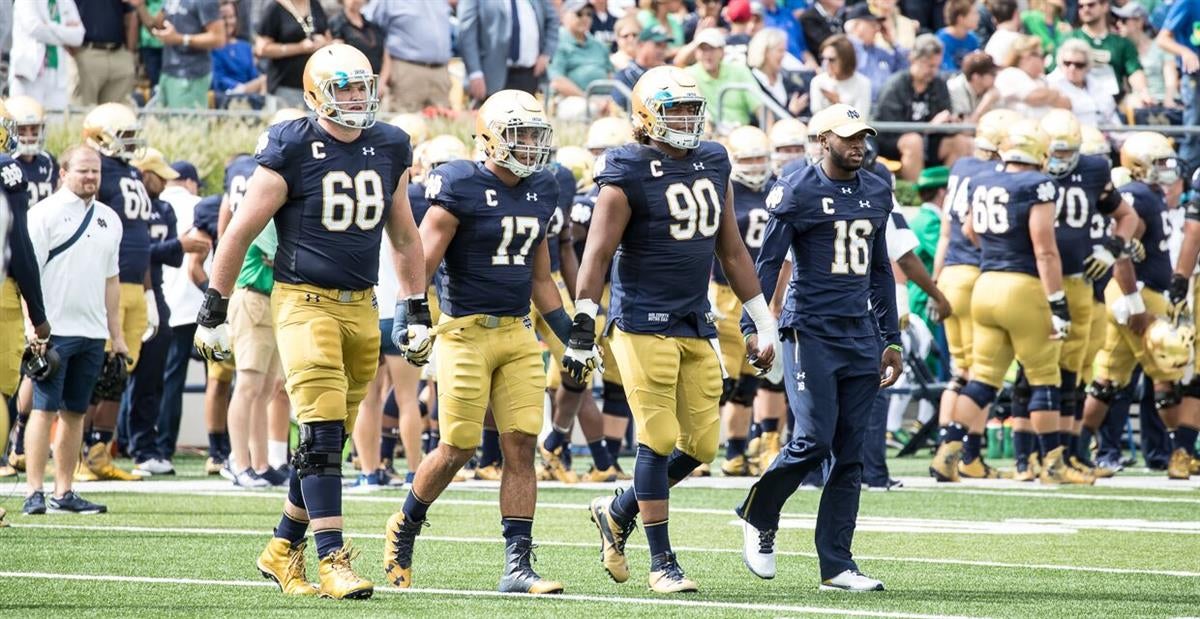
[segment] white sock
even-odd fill
[[[918,419],[923,425],[935,416],[936,410],[932,403],[926,400],[922,400],[919,404],[918,409]]]
[[[278,468],[288,463],[288,447],[289,445],[287,441],[278,441],[268,440],[268,465],[273,468]]]

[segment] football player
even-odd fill
[[[382,233],[385,226],[396,256],[402,298],[396,302],[410,313],[410,332],[407,357],[416,364],[426,362],[430,349],[421,242],[407,200],[408,169],[412,162],[409,137],[399,128],[374,123],[378,107],[377,80],[365,55],[348,45],[332,44],[314,53],[304,67],[304,99],[317,116],[278,123],[260,137],[255,158],[259,164],[250,179],[238,216],[232,220],[216,253],[210,283],[197,321],[196,346],[207,359],[228,357],[230,346],[225,320],[229,294],[249,244],[273,217],[279,240],[270,305],[288,392],[301,432],[282,517],[256,565],[288,595],[321,595],[338,599],[371,597],[373,585],[352,571],[352,547],[342,539],[341,456],[347,435],[352,431],[358,407],[377,369],[380,341],[374,287]],[[312,524],[319,557],[319,588],[308,583],[304,571],[305,532]]]
[[[1195,324],[1195,312],[1200,306],[1200,285],[1194,287],[1195,298],[1189,299],[1188,290],[1198,271],[1197,258],[1200,254],[1200,168],[1193,173],[1190,185],[1191,196],[1186,206],[1182,243],[1169,289],[1170,316],[1174,324]],[[1190,475],[1200,475],[1200,462],[1195,453],[1195,434],[1200,426],[1200,371],[1197,371],[1183,389],[1183,397],[1179,412],[1179,424],[1176,430],[1176,446],[1188,452],[1191,457]],[[1200,354],[1195,354],[1196,368],[1200,370]],[[1182,473],[1181,467],[1177,466],[1177,472]],[[1191,303],[1190,311],[1188,305],[1190,299]],[[1191,437],[1191,443],[1186,442]]]
[[[529,315],[531,299],[558,339],[565,340],[571,326],[556,285],[550,276],[550,258],[545,238],[557,202],[558,182],[546,167],[550,160],[552,129],[539,101],[523,91],[502,90],[487,98],[476,116],[476,139],[486,156],[484,163],[462,160],[443,164],[431,172],[425,183],[430,206],[421,224],[427,273],[444,261],[445,277],[439,298],[442,315],[435,331],[441,444],[421,462],[403,506],[387,522],[384,563],[388,581],[400,588],[412,587],[412,556],[415,538],[425,524],[427,511],[480,444],[485,414],[491,404],[503,454],[503,481],[499,496],[507,566],[498,586],[501,592],[540,594],[562,592],[562,584],[541,578],[532,568],[532,529],[536,500],[536,475],[532,456],[542,424],[546,382],[545,369]],[[393,340],[404,323],[404,316],[397,315]]]
[[[1191,455],[1183,443],[1193,445],[1196,439],[1195,419],[1189,418],[1182,427],[1179,408],[1182,394],[1179,384],[1188,353],[1181,359],[1161,355],[1147,345],[1153,341],[1164,342],[1176,334],[1169,324],[1166,330],[1155,328],[1153,338],[1135,332],[1131,316],[1143,311],[1156,315],[1166,315],[1169,308],[1165,294],[1171,287],[1173,270],[1170,261],[1167,240],[1171,233],[1164,189],[1179,180],[1178,163],[1174,149],[1163,135],[1152,132],[1138,132],[1129,137],[1120,148],[1120,162],[1132,175],[1133,181],[1120,187],[1120,195],[1136,212],[1144,225],[1141,241],[1146,257],[1135,265],[1137,280],[1142,284],[1140,294],[1126,294],[1111,281],[1106,289],[1105,296],[1109,311],[1105,342],[1097,356],[1095,376],[1085,402],[1083,426],[1094,433],[1104,420],[1113,397],[1130,382],[1134,364],[1140,364],[1145,374],[1154,381],[1155,405],[1167,429],[1180,439],[1172,444],[1172,454],[1168,466],[1168,477],[1188,479]]]
[[[770,143],[771,151],[770,161],[772,172],[776,175],[782,175],[784,167],[793,160],[805,158],[808,147],[808,131],[804,123],[798,120],[790,118],[785,118],[776,121],[771,127],[767,135]]]
[[[50,195],[58,185],[58,164],[53,155],[45,150],[45,114],[41,105],[29,96],[14,96],[6,100],[4,104],[15,124],[17,142],[12,154],[24,172],[30,194],[29,205],[33,205]]]
[[[597,161],[595,178],[600,190],[579,275],[577,307],[564,366],[573,378],[585,383],[591,371],[602,367],[599,350],[595,345],[595,319],[603,289],[603,278],[612,260],[612,299],[606,331],[611,336],[612,362],[619,366],[628,400],[636,422],[638,446],[633,490],[613,498],[597,498],[591,502],[591,518],[601,532],[603,565],[615,582],[625,582],[630,574],[623,548],[640,512],[651,552],[650,589],[660,593],[695,591],[698,585],[684,574],[671,547],[668,531],[668,489],[714,458],[719,436],[719,404],[723,380],[716,329],[707,294],[714,252],[738,299],[744,302],[764,338],[754,351],[761,366],[772,368],[778,340],[776,322],[760,290],[734,215],[728,153],[717,143],[702,141],[706,103],[694,79],[683,70],[667,66],[651,69],[640,77],[631,94],[636,143],[610,149]]]
[[[1041,171],[1047,159],[1048,138],[1034,121],[1021,120],[1011,125],[1000,146],[1002,168],[975,173],[971,181],[971,215],[966,232],[980,240],[980,274],[973,289],[971,308],[974,327],[970,379],[956,399],[952,421],[946,428],[930,469],[939,480],[953,480],[971,424],[992,404],[1014,357],[1023,366],[1030,385],[1029,415],[1039,442],[1043,466],[1040,479],[1045,483],[1091,483],[1093,479],[1068,466],[1059,434],[1060,381],[1059,358],[1062,342],[1072,327],[1066,297],[1063,289],[1061,260],[1054,237],[1055,203],[1058,191],[1055,181]]]
[[[935,260],[933,277],[956,311],[945,320],[945,334],[951,359],[953,378],[942,394],[939,406],[939,428],[944,429],[951,422],[956,398],[969,379],[973,325],[970,302],[974,283],[979,274],[979,249],[963,233],[963,225],[970,217],[970,185],[975,175],[994,169],[999,163],[999,145],[1005,132],[1019,117],[1016,113],[1002,108],[983,114],[976,127],[974,156],[960,157],[951,168]],[[971,461],[940,473],[931,467],[931,474],[956,479],[965,468],[968,476],[988,476],[992,471],[977,460],[986,416],[982,416],[970,423],[964,451]]]
[[[140,172],[130,162],[142,156],[145,145],[138,116],[130,107],[119,103],[106,103],[95,107],[83,120],[83,136],[87,144],[100,152],[102,164],[100,186],[96,199],[112,208],[121,220],[119,321],[124,335],[123,342],[111,342],[102,375],[115,377],[111,386],[101,379],[97,385],[105,387],[93,394],[93,406],[89,409],[84,444],[85,456],[76,475],[76,480],[136,480],[141,478],[114,466],[109,448],[115,429],[120,397],[127,372],[136,368],[142,343],[142,336],[151,322],[158,324],[157,307],[150,279],[150,240],[149,227],[153,207]]]
[[[816,543],[822,590],[881,591],[884,583],[861,574],[851,556],[850,547],[857,517],[863,465],[864,438],[877,390],[895,383],[901,373],[900,336],[892,265],[887,256],[885,227],[894,203],[890,183],[874,174],[860,173],[866,151],[866,137],[876,133],[850,105],[836,104],[814,115],[808,129],[823,148],[823,160],[782,177],[773,187],[766,203],[770,214],[756,268],[764,291],[773,294],[782,262],[790,250],[795,262],[780,323],[784,329],[783,375],[795,428],[787,445],[736,510],[743,521],[743,560],[752,573],[761,578],[775,577],[774,540],[782,507],[809,473],[831,463],[817,519]],[[751,347],[765,335],[744,317],[741,322]]]
[[[35,325],[33,336],[36,344],[44,346],[49,340],[50,329],[45,312],[39,271],[27,228],[26,217],[33,191],[18,161],[3,153],[16,152],[19,156],[22,151],[18,143],[19,128],[16,121],[4,102],[0,102],[0,186],[6,200],[11,232],[3,235],[7,240],[8,262],[8,275],[0,286],[0,399],[5,404],[16,392],[20,379],[20,362],[25,345],[24,318],[22,311],[22,298],[27,306],[30,324]],[[20,419],[14,447],[0,476],[11,476],[24,468],[23,423]],[[0,437],[0,447],[4,446],[9,435],[7,409],[0,412],[3,419]],[[28,411],[22,416],[28,420]]]
[[[1046,114],[1039,123],[1049,139],[1048,156],[1045,169],[1059,184],[1055,235],[1062,262],[1063,284],[1073,327],[1063,343],[1060,358],[1061,379],[1060,390],[1060,439],[1066,447],[1067,462],[1086,473],[1102,477],[1112,476],[1108,469],[1095,469],[1088,458],[1078,457],[1082,406],[1079,377],[1088,359],[1085,355],[1093,322],[1092,283],[1103,279],[1111,270],[1120,290],[1140,312],[1132,311],[1127,319],[1131,331],[1138,335],[1144,332],[1152,318],[1137,301],[1137,285],[1130,253],[1136,253],[1134,237],[1138,226],[1138,215],[1113,187],[1109,158],[1102,156],[1081,154],[1082,130],[1074,114],[1067,110],[1055,109]],[[1106,236],[1105,227],[1093,225],[1096,213],[1113,222],[1110,235]],[[1014,433],[1029,430],[1017,426],[1014,420]]]
[[[717,319],[717,329],[723,366],[726,376],[721,401],[726,446],[725,461],[720,467],[725,476],[747,476],[760,474],[758,463],[747,458],[747,445],[751,419],[751,411],[760,383],[756,370],[746,359],[745,347],[738,324],[742,313],[742,305],[730,285],[718,260],[714,260],[709,294],[713,312]],[[757,258],[768,216],[765,204],[768,189],[773,182],[772,165],[772,145],[766,133],[756,127],[744,126],[734,130],[728,137],[733,195],[733,206],[739,233],[753,261]]]

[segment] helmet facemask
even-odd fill
[[[112,138],[98,143],[98,150],[104,155],[128,162],[140,159],[144,156],[146,141],[142,136],[142,128],[139,123],[130,128],[112,130],[107,132]]]
[[[553,130],[550,124],[540,119],[514,119],[506,125],[502,123],[495,123],[489,128],[497,140],[489,157],[499,165],[503,166],[519,177],[524,178],[542,170],[549,164],[553,151],[552,144]]]
[[[1179,161],[1177,157],[1173,156],[1168,156],[1155,159],[1151,162],[1147,172],[1146,183],[1155,184],[1164,186],[1173,184],[1180,178],[1179,167]]]
[[[1080,151],[1078,145],[1073,146],[1057,141],[1051,141],[1046,161],[1046,173],[1053,177],[1058,178],[1066,176],[1075,170],[1080,157]]]
[[[674,97],[663,91],[656,94],[646,105],[655,116],[656,122],[647,130],[647,137],[682,150],[690,150],[698,147],[705,130],[706,102],[702,97],[690,95]]]
[[[771,167],[770,156],[766,153],[752,153],[741,154],[732,161],[731,178],[736,181],[755,191],[762,191],[771,173]],[[751,163],[744,161],[761,158],[761,162]]]
[[[374,125],[380,102],[378,95],[377,76],[360,69],[351,73],[339,72],[333,77],[319,82],[317,86],[324,100],[316,105],[310,100],[310,105],[318,115],[324,117],[337,124],[352,129],[365,129]],[[345,89],[354,83],[363,83],[366,94],[363,100],[339,100],[337,96],[339,89]]]
[[[16,139],[15,151],[18,156],[35,156],[39,154],[44,150],[45,138],[45,127],[44,123],[17,123],[15,135]],[[32,128],[33,130],[32,135],[24,135],[23,129]]]

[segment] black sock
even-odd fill
[[[499,434],[498,430],[489,428],[483,428],[480,456],[478,464],[481,467],[499,464],[501,455],[499,441]]]
[[[651,557],[659,555],[665,552],[671,552],[671,547],[668,529],[668,519],[663,521],[654,523],[645,523],[644,530],[648,544]]]
[[[758,424],[760,427],[762,433],[773,432],[779,432],[779,420],[774,418],[765,419]]]
[[[1014,455],[1018,470],[1024,471],[1028,465],[1029,456],[1034,452],[1034,446],[1035,436],[1032,432],[1018,431],[1013,431],[1013,439]]]
[[[25,442],[25,434],[26,428],[29,418],[29,414],[18,414],[16,430],[13,448],[13,452],[19,455],[23,455],[25,450],[24,448]]]
[[[228,460],[231,450],[231,445],[229,435],[227,430],[220,431],[220,444],[222,460]]]
[[[617,524],[623,526],[634,520],[637,516],[640,510],[634,490],[630,488],[617,496],[611,503],[610,513]]]
[[[1181,425],[1174,432],[1176,442],[1175,447],[1182,448],[1190,455],[1195,456],[1195,447],[1198,435],[1200,432],[1197,428]]]
[[[967,435],[967,429],[960,424],[953,422],[941,428],[942,443],[960,441],[964,441]]]
[[[524,537],[532,537],[532,528],[533,522],[532,518],[502,517],[502,522],[503,536],[506,540],[506,544],[511,544],[515,538]]]
[[[224,460],[221,456],[222,450],[222,440],[220,432],[208,432],[208,439],[209,444],[208,449],[208,457],[218,460]]]
[[[1056,431],[1037,435],[1039,443],[1040,455],[1044,459],[1048,453],[1059,447],[1061,444],[1059,433]]]
[[[98,443],[102,443],[109,444],[113,437],[113,430],[100,430],[93,427],[92,431],[89,433],[86,445],[89,447]]]
[[[397,441],[396,429],[384,429],[381,436],[380,443],[380,455],[383,460],[390,461],[394,458]]]
[[[402,509],[407,522],[420,522],[424,521],[430,504],[417,497],[411,489],[406,498]]]
[[[612,467],[613,462],[605,443],[605,439],[599,439],[588,443],[588,447],[592,457],[595,468],[600,471],[607,470]]]
[[[278,538],[282,538],[287,540],[294,545],[305,537],[309,522],[300,522],[292,519],[288,515],[284,514],[274,531],[274,536]]]
[[[965,436],[962,458],[963,464],[969,464],[980,456],[980,452],[982,440],[982,434],[970,433]]]
[[[617,465],[623,439],[620,437],[611,437],[605,436],[605,446],[609,453],[613,463]]]
[[[728,460],[744,455],[746,451],[747,439],[745,438],[727,438],[726,453],[725,458]]]
[[[564,446],[568,441],[568,433],[552,428],[544,440],[543,447],[548,451],[552,453],[560,447]]]

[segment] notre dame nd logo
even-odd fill
[[[860,113],[853,109],[849,109],[851,110],[847,110],[847,114],[848,118],[856,120],[860,118]]]

